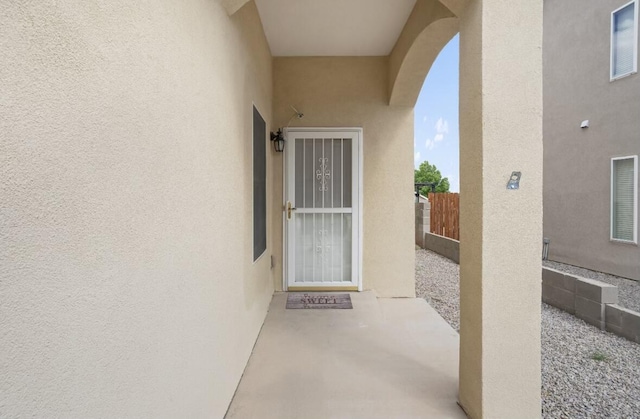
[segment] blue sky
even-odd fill
[[[459,192],[459,141],[458,118],[459,35],[457,35],[444,47],[431,68],[423,86],[414,110],[415,119],[414,136],[414,164],[416,168],[425,160],[437,167],[445,178],[449,179],[451,192]]]

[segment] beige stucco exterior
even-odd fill
[[[541,280],[540,251],[542,239],[542,52],[542,1],[519,0],[515,1],[485,0],[470,3],[460,19],[460,105],[461,229],[460,240],[461,284],[460,403],[472,418],[531,418],[540,416],[540,310]],[[512,171],[523,172],[519,190],[507,190],[506,186]]]
[[[540,247],[542,232],[541,52],[542,0],[495,0],[445,0],[448,11],[438,3],[419,0],[390,57],[306,57],[272,58],[254,1],[239,0],[136,3],[118,0],[98,5],[65,1],[7,2],[0,20],[0,54],[6,62],[0,69],[0,195],[6,204],[0,207],[0,416],[81,417],[224,417],[266,314],[273,290],[282,288],[282,155],[267,151],[268,250],[254,264],[252,254],[252,105],[256,106],[272,131],[289,123],[292,105],[306,114],[303,120],[293,119],[290,126],[363,128],[363,287],[383,297],[414,297],[413,108],[418,82],[459,24],[461,32],[461,280],[460,401],[471,418],[540,416]],[[512,170],[523,171],[521,189],[507,192],[505,185]]]
[[[251,111],[254,102],[269,125],[272,118],[271,58],[254,4],[248,5],[230,18],[216,0],[179,3],[172,1],[136,2],[116,0],[102,3],[61,1],[3,2],[0,27],[2,65],[0,69],[0,212],[0,417],[223,417],[265,317],[274,287],[268,255],[252,263]]]
[[[389,103],[394,106],[414,106],[426,77],[433,63],[444,46],[459,31],[458,20],[453,13],[439,2],[424,0],[418,0],[403,29],[389,57]]]
[[[363,289],[376,291],[381,296],[409,297],[415,295],[414,275],[413,188],[413,107],[389,107],[388,102],[388,57],[279,57],[274,59],[274,126],[284,126],[292,115],[291,104],[304,113],[304,119],[293,119],[290,126],[323,127],[361,127],[363,132]],[[275,196],[282,196],[282,165],[276,162],[273,183]],[[274,203],[273,230],[282,228],[282,216],[276,212],[283,207],[281,203]],[[282,279],[276,278],[275,287],[281,287]]]
[[[564,0],[545,0],[544,71],[545,106],[544,119],[544,138],[545,144],[544,167],[544,236],[550,239],[549,259],[640,280],[640,248],[636,245],[610,241],[611,191],[611,158],[640,154],[640,102],[637,97],[640,90],[640,77],[636,74],[610,82],[610,47],[611,13],[628,2],[618,0],[592,1]],[[582,120],[589,120],[589,128],[580,128]],[[585,12],[580,14],[573,13],[578,7]]]

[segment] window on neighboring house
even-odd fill
[[[253,260],[256,261],[266,250],[267,239],[266,216],[266,123],[256,108],[253,106]]]
[[[611,80],[612,80],[637,72],[637,42],[638,34],[637,30],[638,12],[636,2],[635,0],[612,12],[611,25]]]
[[[638,156],[629,156],[627,157],[613,158],[611,166],[611,239],[628,242],[637,243],[637,217],[638,213],[637,202],[637,193],[638,189],[637,178],[638,165],[637,164]]]

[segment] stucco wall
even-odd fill
[[[470,418],[537,418],[541,411],[540,321],[542,218],[542,147],[542,0],[477,0],[470,2],[460,19],[460,348],[460,402]],[[519,190],[508,190],[506,186],[512,171],[520,171],[522,175]]]
[[[223,417],[266,313],[273,289],[268,249],[262,260],[252,263],[252,101],[269,124],[271,120],[271,58],[253,2],[248,4],[230,19],[217,1],[89,2],[41,0],[36,2],[4,1],[0,18],[0,198],[0,417]],[[268,152],[269,189],[272,181],[272,155]]]
[[[640,247],[610,241],[610,206],[611,158],[632,155],[640,155],[640,99],[640,76],[636,74],[610,83],[610,42],[611,12],[627,2],[615,0],[545,0],[544,8],[544,236],[551,239],[549,259],[640,280]],[[580,122],[589,119],[590,128],[580,129]]]
[[[449,10],[438,1],[424,0],[417,0],[415,5],[389,57],[389,79],[390,101],[391,105],[414,106],[418,97],[425,79],[433,63],[442,49],[458,31],[458,21]]]
[[[388,57],[310,57],[306,58],[274,58],[274,127],[286,125],[292,114],[291,104],[305,114],[304,119],[292,121],[291,126],[322,127],[363,127],[364,168],[363,245],[363,285],[365,289],[374,289],[380,296],[414,296],[414,256],[413,147],[413,107],[388,107]],[[281,249],[282,201],[274,202],[272,230],[280,229],[280,235],[273,235],[279,242],[273,249]],[[282,165],[280,160],[275,166],[273,184],[275,197],[282,197]],[[275,287],[281,287],[282,278],[276,278]],[[277,258],[281,266],[281,250]]]

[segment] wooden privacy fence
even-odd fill
[[[429,193],[428,197],[430,204],[430,232],[439,235],[453,239],[459,240],[459,193]]]

